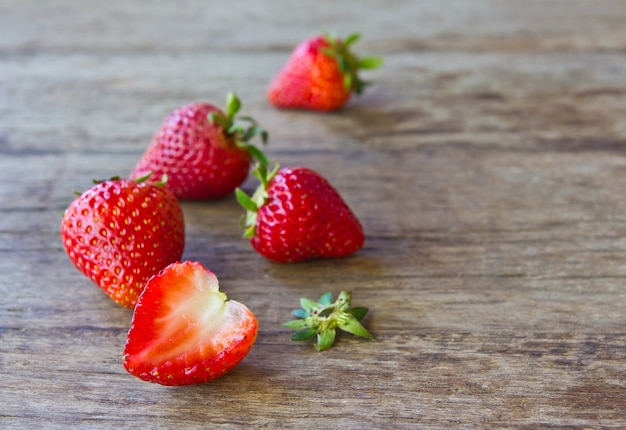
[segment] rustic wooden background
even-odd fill
[[[0,428],[492,428],[625,428],[626,419],[626,2],[619,0],[445,1],[385,0],[294,2],[283,0],[223,2],[192,0],[170,2],[49,0],[0,0]],[[247,304],[258,316],[261,332],[251,354],[228,376],[204,385],[168,389],[130,377],[121,366],[121,352],[132,313],[109,300],[69,263],[58,236],[60,214],[73,198],[72,191],[88,188],[91,179],[128,173],[165,116],[176,107],[197,100],[221,104],[231,88],[243,99],[245,112],[256,117],[272,133],[267,153],[284,165],[304,164],[319,171],[335,185],[362,221],[367,234],[366,247],[349,259],[288,265],[273,264],[258,256],[241,237],[237,221],[241,211],[234,199],[184,203],[188,234],[185,258],[200,261],[216,272],[229,296]],[[337,114],[279,111],[268,106],[263,95],[269,81],[297,42],[325,29],[364,33],[356,51],[385,57],[385,67],[365,76],[376,83]],[[353,290],[354,303],[372,309],[365,323],[377,339],[376,343],[342,335],[332,350],[318,354],[310,344],[292,344],[281,325],[302,296],[313,298],[343,289]]]

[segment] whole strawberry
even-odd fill
[[[113,178],[95,184],[72,202],[64,213],[60,229],[62,241],[69,258],[80,271],[92,280],[116,302],[123,306],[132,308],[149,278],[171,263],[179,260],[183,253],[185,238],[183,213],[176,197],[161,185],[135,180]]]
[[[253,248],[266,258],[279,262],[293,262],[319,258],[343,257],[358,251],[363,245],[365,239],[361,224],[342,198],[327,180],[314,171],[304,167],[276,168],[269,173],[265,165],[259,165],[253,173],[262,182],[252,197],[237,189],[236,194],[239,202],[247,211],[244,223],[245,232],[244,237],[250,238]]]
[[[130,174],[130,178],[140,178],[151,172],[158,178],[165,174],[169,177],[166,186],[178,199],[209,199],[222,197],[230,193],[246,179],[253,159],[264,161],[263,154],[248,141],[259,134],[265,144],[268,135],[251,117],[236,117],[242,103],[232,91],[227,98],[226,113],[208,103],[193,103],[177,109],[170,114],[156,133],[147,149]],[[246,127],[237,123],[238,119],[247,122]]]
[[[219,377],[231,370],[248,354],[257,337],[258,323],[253,313],[242,303],[227,299],[227,295],[220,291],[216,275],[197,262],[186,261],[174,263],[149,280],[136,305],[124,350],[123,363],[127,371],[140,379],[165,385],[186,385],[206,382]]]
[[[378,68],[382,63],[382,59],[375,57],[359,58],[349,49],[361,36],[355,33],[348,36],[343,40],[329,34],[309,38],[298,45],[289,58],[285,65],[274,78],[270,85],[268,92],[268,99],[271,104],[280,108],[297,108],[321,111],[333,111],[343,106],[349,100],[351,93],[361,94],[367,83],[361,80],[359,76],[359,70]]]

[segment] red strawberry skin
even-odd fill
[[[177,199],[167,190],[159,186],[127,179],[115,179],[98,183],[76,198],[65,211],[60,230],[62,241],[69,258],[80,271],[92,280],[116,302],[123,306],[132,308],[149,278],[171,263],[180,259],[184,250],[185,230],[183,214]]]
[[[313,170],[304,167],[280,168],[269,182],[266,191],[268,196],[265,202],[258,210],[254,236],[250,239],[254,249],[267,258],[279,262],[294,262],[319,258],[345,257],[357,251],[363,246],[365,238],[362,226],[354,214],[339,194],[326,179]]]
[[[307,39],[299,44],[289,58],[284,66],[273,79],[269,87],[267,96],[270,103],[278,108],[293,108],[308,109],[320,111],[333,111],[344,105],[350,97],[352,91],[344,85],[344,75],[336,59],[324,53],[324,50],[331,46],[327,39],[321,35]]]
[[[215,275],[200,263],[186,261],[174,263],[149,280],[136,305],[124,350],[123,363],[129,373],[143,380],[173,386],[203,383],[219,377],[233,369],[249,352],[257,338],[258,324],[256,317],[245,305],[233,300],[227,300],[226,295],[219,291],[218,281]]]
[[[212,105],[204,103],[192,103],[176,110],[169,115],[154,136],[150,144],[130,175],[131,178],[140,178],[152,172],[152,180],[160,180],[165,173],[168,177],[166,185],[178,199],[210,199],[222,197],[229,194],[246,179],[250,169],[251,157],[247,151],[237,146],[234,142],[219,125],[210,123],[207,115],[212,112],[218,112],[223,115],[222,111]]]

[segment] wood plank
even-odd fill
[[[90,5],[74,0],[31,1],[3,0],[0,4],[0,428],[137,428],[385,428],[626,428],[626,239],[626,58],[626,9],[620,0],[507,2],[483,0],[436,2],[402,0],[310,3],[305,7],[278,0],[221,5],[193,0],[166,3],[108,1]],[[245,112],[257,118],[271,133],[267,154],[284,165],[304,164],[321,172],[337,187],[363,223],[368,238],[363,249],[351,258],[284,265],[264,261],[242,238],[236,221],[242,212],[232,196],[214,202],[183,202],[188,235],[184,258],[198,260],[214,270],[228,295],[249,305],[260,321],[259,337],[250,355],[229,375],[205,385],[168,388],[142,382],[125,373],[120,358],[132,311],[118,307],[71,266],[59,238],[60,214],[73,198],[72,191],[87,188],[91,180],[129,172],[161,121],[175,107],[197,99],[220,104],[231,88],[243,98]],[[367,75],[375,84],[337,114],[278,111],[267,105],[263,91],[296,42],[323,29],[364,32],[356,50],[385,57],[385,67]],[[377,339],[373,343],[345,335],[328,352],[317,353],[310,344],[291,344],[288,331],[280,326],[302,298],[344,289],[352,290],[355,303],[372,309],[365,323]],[[252,177],[243,186],[250,192],[257,184]]]

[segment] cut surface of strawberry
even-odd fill
[[[149,280],[136,305],[123,356],[123,363],[129,373],[141,379],[165,385],[186,385],[206,382],[219,377],[231,370],[248,354],[257,337],[258,323],[253,313],[242,303],[228,299],[225,293],[221,292],[215,274],[197,262],[186,261],[172,264]]]

